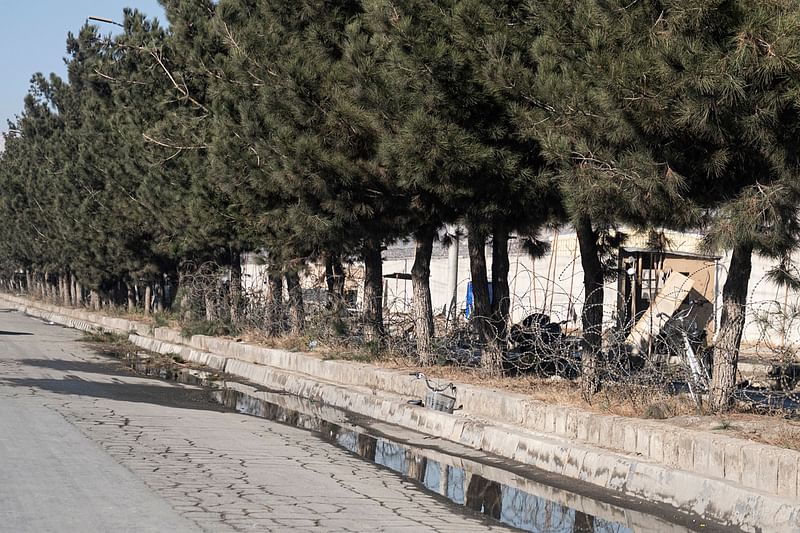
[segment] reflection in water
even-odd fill
[[[500,484],[477,475],[472,475],[467,488],[466,501],[466,506],[473,510],[481,513],[496,519],[500,519],[502,507],[502,490]]]
[[[446,482],[442,484],[442,472],[447,473],[447,468],[443,469],[439,463],[434,461],[426,461],[426,467],[422,483],[429,489],[437,493],[441,493],[440,486],[446,486]]]
[[[592,533],[594,530],[594,517],[583,512],[575,511],[574,524],[572,531],[572,533]]]
[[[406,456],[406,451],[404,447],[399,444],[383,439],[376,439],[376,444],[375,463],[386,467],[396,472],[404,474],[408,473],[408,462]]]
[[[216,402],[242,413],[256,416],[317,432],[321,437],[366,459],[417,481],[429,489],[460,505],[519,529],[539,533],[633,533],[633,529],[620,523],[593,516],[515,487],[490,480],[469,470],[472,465],[480,472],[480,466],[468,460],[452,458],[458,466],[442,463],[430,457],[425,450],[365,433],[364,429],[347,423],[340,423],[288,408],[241,391],[223,386],[211,391]],[[201,380],[193,373],[177,371],[172,379],[193,383]],[[653,518],[655,525],[660,520]]]
[[[461,468],[443,464],[423,455],[421,451],[400,443],[369,435],[358,429],[351,429],[332,422],[320,420],[229,389],[216,395],[219,401],[243,413],[256,415],[318,431],[325,439],[384,467],[420,482],[427,488],[446,497],[453,502],[522,530],[541,533],[628,533],[633,531],[619,523],[604,521],[549,500],[471,473]]]
[[[503,486],[501,521],[514,527],[528,531],[555,533],[633,533],[633,530],[624,525],[599,519],[583,512],[568,508],[559,504],[519,490],[512,487]]]
[[[447,466],[448,475],[447,492],[446,496],[455,503],[462,505],[466,504],[466,500],[464,492],[465,480],[465,473],[464,469],[451,466]]]
[[[360,456],[370,461],[375,462],[376,454],[376,448],[377,440],[365,434],[358,434],[357,446],[355,452]]]

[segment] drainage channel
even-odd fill
[[[328,442],[416,482],[450,504],[455,504],[520,530],[539,533],[618,533],[652,531],[676,533],[690,531],[740,531],[735,528],[678,512],[672,507],[627,497],[581,481],[557,475],[454,443],[364,417],[306,399],[257,387],[206,371],[182,368],[171,364],[159,364],[148,357],[133,356],[124,360],[127,366],[140,374],[202,387],[207,390],[210,401],[230,410],[307,430]]]

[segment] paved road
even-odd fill
[[[133,376],[77,341],[82,334],[3,310],[0,314],[0,532],[45,532],[350,531],[428,531],[455,532],[504,530],[452,507],[400,477],[361,460],[298,429],[210,408],[202,390]]]

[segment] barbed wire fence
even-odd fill
[[[560,272],[548,267],[549,277],[518,263],[510,280],[509,319],[499,325],[496,317],[478,317],[462,299],[455,309],[436,309],[433,364],[480,373],[484,357],[491,349],[501,353],[501,374],[512,378],[527,377],[532,384],[579,383],[587,355],[582,315],[586,299],[572,259]],[[595,325],[603,346],[594,354],[596,371],[602,384],[598,401],[624,401],[642,409],[679,397],[700,411],[706,406],[711,377],[714,339],[718,325],[720,301],[695,301],[689,289],[662,286],[651,288],[648,298],[652,311],[639,312],[627,319],[620,311],[620,303],[629,304],[630,294],[621,294],[612,282],[606,285],[601,309],[602,323]],[[364,340],[364,316],[360,294],[363,283],[363,268],[356,264],[347,265],[342,293],[330,292],[323,268],[310,266],[302,277],[303,337],[295,340],[298,348],[338,350],[367,357],[383,353],[418,365],[410,280],[395,278],[384,279],[383,314],[385,337],[380,347]],[[790,301],[787,290],[785,298],[749,302],[740,318],[745,333],[738,370],[736,398],[741,409],[769,413],[796,413],[800,407],[798,338],[800,311],[796,295]],[[190,266],[181,281],[179,302],[183,323],[207,325],[194,331],[266,337],[285,336],[291,330],[292,311],[285,283],[270,278],[263,269],[244,269],[241,296],[232,295],[230,270],[211,263]],[[481,337],[477,323],[481,320],[494,324],[495,338]],[[657,298],[673,303],[664,310],[658,309]],[[750,289],[755,294],[762,280]]]

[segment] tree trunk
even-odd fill
[[[339,311],[345,307],[344,302],[344,295],[345,279],[344,270],[340,259],[338,255],[328,252],[325,256],[326,281],[328,292],[328,300],[327,304],[328,308]]]
[[[100,311],[101,304],[100,295],[97,290],[92,289],[90,292],[90,296],[91,306],[92,310],[96,311]]]
[[[159,278],[155,285],[155,290],[156,312],[161,313],[165,312],[165,283],[163,275],[159,275]]]
[[[505,228],[499,226],[494,228],[492,247],[492,297],[493,324],[501,347],[505,346],[505,340],[510,310],[510,291],[508,277],[510,266],[508,247],[509,233]]]
[[[144,299],[144,314],[149,316],[152,312],[152,285],[149,281],[145,284]]]
[[[116,308],[117,305],[121,307],[126,304],[127,296],[127,285],[121,282],[119,282],[114,285],[111,295],[111,300]]]
[[[478,230],[471,225],[468,229],[468,249],[469,253],[473,300],[473,306],[470,319],[478,331],[483,348],[481,360],[483,369],[490,375],[499,375],[502,370],[502,356],[496,332],[491,320],[492,310],[490,299],[486,265],[485,249],[486,237],[484,233]]]
[[[177,270],[172,270],[164,275],[164,304],[166,309],[171,309],[173,304],[174,304],[177,293],[180,287],[181,277],[181,273]]]
[[[25,271],[26,285],[26,291],[28,294],[32,294],[33,288],[34,287],[33,276],[29,269]]]
[[[576,231],[584,274],[584,287],[585,299],[582,312],[583,343],[582,364],[582,393],[585,400],[589,401],[593,395],[599,391],[600,387],[597,359],[601,352],[602,344],[603,295],[603,275],[596,233],[593,229],[591,219],[588,215],[581,215],[576,224]]]
[[[205,319],[207,322],[211,322],[215,321],[217,317],[216,312],[216,307],[215,301],[212,294],[212,290],[210,287],[206,287],[203,295],[204,299],[205,315]]]
[[[294,335],[299,335],[303,333],[305,322],[305,313],[303,297],[299,274],[295,271],[288,271],[285,275],[289,304],[289,317],[291,332]]]
[[[73,298],[73,286],[71,280],[71,274],[64,274],[64,283],[66,292],[65,297],[65,306],[72,306]]]
[[[46,274],[38,273],[36,273],[37,294],[40,299],[45,300],[47,296],[46,289]]]
[[[49,272],[44,272],[44,300],[49,303],[53,303],[52,290],[52,285],[50,280],[50,276]]]
[[[75,291],[74,291],[76,302],[76,307],[84,307],[85,303],[84,302],[83,286],[76,278],[75,283]]]
[[[136,309],[136,304],[135,291],[133,285],[130,283],[126,284],[127,288],[127,309],[129,313],[134,313]]]
[[[732,404],[736,383],[736,375],[740,345],[746,317],[747,294],[752,266],[752,257],[753,247],[749,244],[738,244],[733,250],[727,279],[723,288],[723,301],[720,328],[714,350],[710,403],[713,411],[726,411]]]
[[[178,295],[178,293],[183,286],[183,291],[180,297],[179,304],[181,319],[185,321],[190,321],[196,319],[195,311],[192,300],[193,295],[189,293],[189,287],[184,287],[187,278],[191,279],[190,275],[186,270],[185,265],[177,271],[177,285],[172,296],[173,301]]]
[[[48,279],[50,298],[50,302],[55,305],[58,305],[59,301],[59,287],[58,289],[59,278],[58,274],[50,274]]]
[[[433,363],[433,356],[432,343],[434,332],[433,313],[430,286],[430,266],[434,240],[436,236],[436,230],[434,226],[422,228],[415,236],[415,257],[411,272],[412,276],[413,300],[414,329],[419,362],[423,365],[429,365]]]
[[[70,293],[71,293],[68,281],[68,275],[63,273],[58,275],[59,281],[60,296],[62,306],[69,307],[71,298]]]
[[[364,245],[363,251],[364,269],[364,287],[363,304],[364,338],[366,342],[381,342],[385,335],[383,320],[383,292],[382,259],[380,243],[370,243]]]
[[[239,322],[241,318],[242,296],[242,276],[241,255],[238,250],[231,253],[230,278],[230,313],[231,321],[234,325]]]
[[[78,287],[79,287],[76,276],[72,273],[70,273],[70,282],[72,289],[71,294],[72,292],[72,305],[75,307],[80,307],[81,303],[81,296]]]
[[[282,278],[279,273],[271,273],[268,275],[269,283],[268,315],[269,319],[268,330],[269,334],[275,336],[283,333],[283,293]]]

